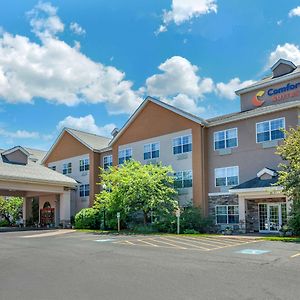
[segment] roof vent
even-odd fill
[[[111,133],[111,134],[113,138],[119,133],[119,129],[118,128],[114,128],[112,132]]]
[[[273,74],[273,78],[279,77],[287,74],[291,73],[297,68],[291,61],[283,59],[279,59],[271,68]]]

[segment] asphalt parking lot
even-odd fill
[[[179,236],[168,235],[126,236],[101,235],[65,230],[55,231],[0,233],[0,300],[21,299],[126,299],[299,299],[300,291],[300,244],[264,241],[250,237],[211,236],[207,237]]]

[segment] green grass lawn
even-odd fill
[[[263,237],[262,240],[270,241],[274,241],[289,242],[300,243],[300,237],[284,237],[274,236],[272,237]]]

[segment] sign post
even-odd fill
[[[120,212],[117,212],[117,218],[118,228],[118,232],[120,232]]]
[[[180,209],[177,209],[175,214],[177,218],[177,234],[180,234]]]

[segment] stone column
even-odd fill
[[[245,203],[246,201],[244,197],[240,195],[238,196],[239,202],[239,222],[241,231],[244,233],[246,232],[246,218],[245,213],[246,207]]]
[[[25,197],[27,198],[22,198],[24,199],[23,202],[23,215],[24,227],[28,225],[26,223],[32,216],[32,200],[31,196],[30,198]]]
[[[70,216],[71,202],[70,204],[71,198],[71,193],[69,189],[68,191],[64,191],[64,192],[60,194],[60,221],[63,225],[64,229],[65,228],[70,226]]]

